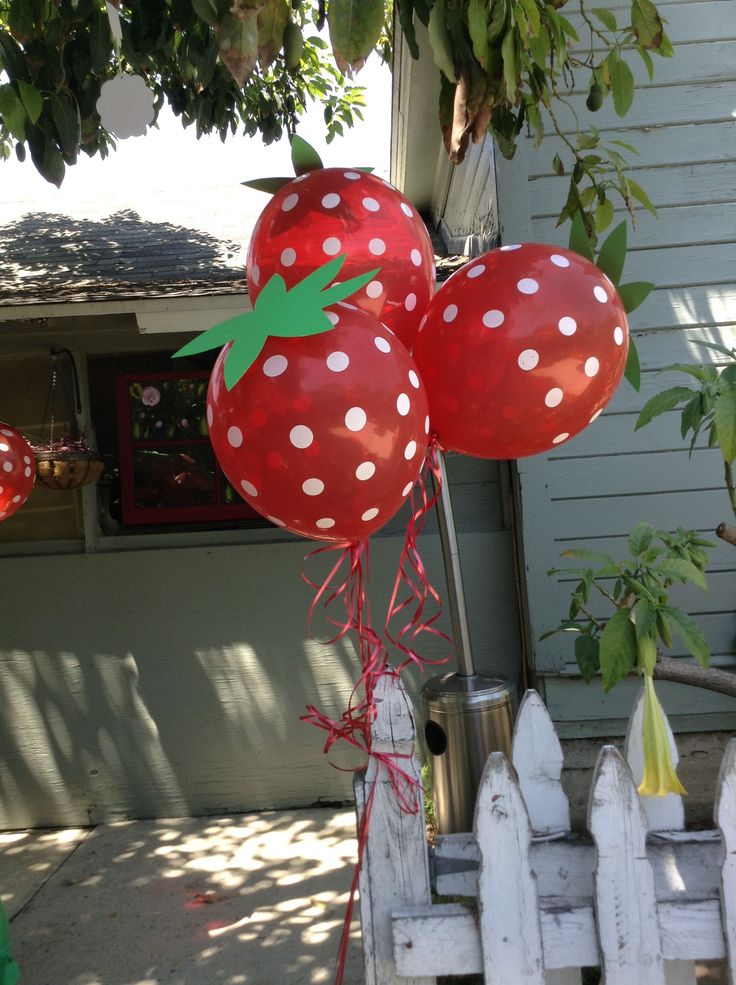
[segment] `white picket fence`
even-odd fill
[[[591,839],[570,833],[569,805],[560,783],[563,753],[547,710],[536,692],[528,692],[522,703],[514,731],[513,768],[500,752],[489,756],[478,796],[474,833],[440,836],[431,850],[427,843],[423,811],[412,814],[401,809],[386,768],[373,758],[365,774],[355,780],[359,814],[375,786],[359,884],[366,985],[434,985],[437,976],[484,973],[487,985],[581,985],[581,967],[601,966],[606,985],[694,985],[696,960],[728,959],[729,985],[736,984],[736,738],[730,741],[722,762],[713,817],[719,831],[685,832],[681,798],[640,798],[636,790],[643,761],[633,737],[640,733],[640,704],[632,716],[626,747],[628,764],[614,746],[603,746],[593,777],[588,820]],[[419,764],[413,756],[415,734],[413,718],[406,696],[395,678],[380,681],[379,712],[373,730],[374,751],[404,757],[397,761],[419,781]],[[432,903],[433,895],[477,898],[466,903]]]

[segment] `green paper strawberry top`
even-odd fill
[[[291,139],[291,158],[296,178],[313,171],[323,169],[324,165],[318,153],[307,141],[295,134]],[[274,194],[285,185],[293,181],[295,177],[263,177],[242,182],[243,185],[269,194]],[[357,167],[352,170],[372,173],[374,169],[370,167]]]
[[[282,277],[277,274],[271,277],[261,291],[252,311],[237,315],[213,326],[174,353],[173,358],[195,355],[233,342],[224,364],[224,377],[226,388],[231,391],[255,361],[269,337],[305,337],[333,330],[334,326],[325,309],[351,295],[372,280],[378,272],[378,268],[328,287],[338,274],[346,258],[343,254],[319,267],[288,290]]]

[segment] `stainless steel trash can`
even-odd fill
[[[512,735],[512,690],[505,681],[480,674],[466,675],[450,673],[430,679],[421,691],[425,725],[424,731],[432,777],[432,790],[437,831],[441,834],[471,831],[477,791],[485,763],[490,752],[502,751],[510,758]]]

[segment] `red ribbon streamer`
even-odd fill
[[[423,669],[427,666],[444,664],[451,659],[452,653],[443,658],[432,660],[421,655],[413,646],[424,633],[443,640],[454,650],[451,638],[434,625],[442,614],[442,603],[438,592],[430,582],[418,545],[418,541],[429,513],[435,506],[441,494],[441,473],[437,456],[441,449],[437,439],[433,435],[428,448],[424,465],[411,496],[412,512],[407,528],[404,544],[387,612],[384,630],[387,638],[406,656],[398,668],[399,672],[411,662]],[[390,628],[390,622],[412,605],[414,606],[408,621],[393,635]],[[434,477],[434,492],[429,496],[428,483],[430,476]],[[397,600],[403,586],[410,593],[400,601]],[[426,615],[427,606],[434,603],[434,610],[430,616]]]
[[[334,985],[342,985],[347,955],[352,917],[368,832],[373,801],[381,766],[387,770],[391,786],[402,812],[415,813],[419,809],[418,782],[400,764],[400,760],[411,760],[411,754],[393,754],[374,751],[372,747],[371,726],[376,717],[375,686],[382,675],[397,675],[397,671],[388,665],[386,647],[371,625],[367,586],[369,571],[369,548],[367,539],[345,545],[338,545],[316,549],[305,558],[305,564],[313,557],[337,550],[341,553],[321,585],[313,581],[302,571],[302,577],[316,592],[309,611],[308,628],[311,636],[314,616],[320,602],[327,621],[337,628],[335,635],[325,642],[334,643],[353,630],[357,633],[361,672],[351,693],[347,708],[338,720],[332,719],[313,705],[309,705],[301,719],[324,730],[327,734],[323,751],[327,754],[336,741],[345,741],[377,761],[378,769],[361,818],[358,834],[358,856],[353,875],[338,951]],[[345,612],[343,618],[337,618],[329,611],[338,602]],[[414,526],[422,512],[414,510]],[[426,488],[422,486],[426,512]]]

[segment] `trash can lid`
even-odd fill
[[[502,679],[490,677],[482,674],[467,676],[454,673],[447,673],[428,680],[422,690],[423,698],[444,703],[467,703],[470,696],[473,705],[472,697],[481,699],[483,704],[491,704],[508,701],[512,690],[508,682]]]

